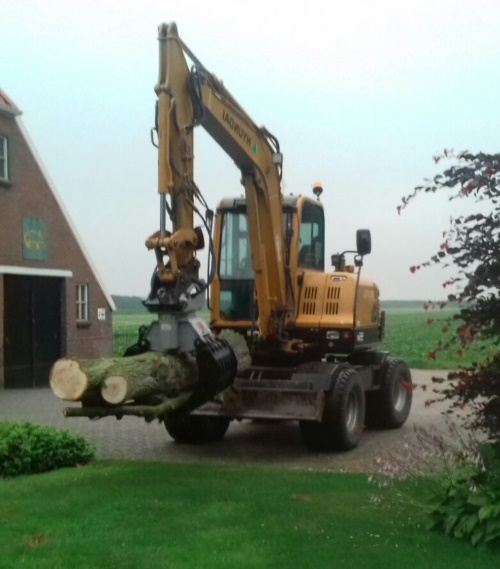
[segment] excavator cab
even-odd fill
[[[258,306],[255,290],[255,277],[251,253],[248,214],[245,198],[228,198],[221,201],[217,209],[214,238],[217,271],[212,285],[211,298],[212,320],[216,328],[219,324],[232,322],[229,327],[247,329],[255,327],[258,317]],[[282,202],[282,218],[284,249],[284,262],[291,289],[298,272],[309,271],[324,271],[325,259],[325,223],[323,206],[320,202],[301,196],[285,196]]]
[[[284,328],[285,334],[299,340],[283,359],[279,344],[253,344],[259,329],[259,311],[253,263],[250,253],[249,217],[245,198],[228,198],[221,201],[217,210],[214,234],[215,257],[217,270],[211,289],[211,326],[216,331],[228,329],[243,333],[256,356],[255,347],[261,351],[253,361],[299,361],[320,360],[332,353],[348,354],[358,350],[370,349],[380,341],[383,332],[379,307],[379,291],[375,283],[360,276],[363,257],[371,252],[371,236],[369,230],[359,229],[356,235],[356,249],[332,256],[332,267],[325,273],[325,218],[323,204],[317,199],[301,196],[283,196],[282,201],[283,257],[289,295]],[[354,264],[347,265],[345,259],[348,253],[354,255]]]

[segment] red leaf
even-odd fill
[[[412,391],[412,386],[411,382],[409,382],[405,380],[403,380],[402,383],[401,382],[403,388],[407,391]]]
[[[462,350],[458,350],[457,353],[457,355],[461,357],[463,355],[463,351]]]
[[[429,308],[429,304],[424,304],[423,306],[424,310],[428,310]]]
[[[434,156],[433,159],[436,164],[441,160],[441,157],[439,156]]]
[[[416,266],[411,266],[410,268],[410,272],[413,273],[415,273],[416,269]]]
[[[427,320],[427,324],[432,324],[434,320],[433,318],[428,318]]]
[[[425,404],[425,407],[429,407],[433,402],[433,401],[429,399],[430,400],[426,400],[424,404]]]
[[[475,181],[470,181],[464,186],[463,186],[460,193],[463,195],[467,196],[473,189],[477,187],[477,182]]]
[[[427,354],[427,358],[430,359],[435,360],[436,358],[436,352],[434,351],[435,352],[430,352]]]
[[[442,329],[442,332],[445,333],[448,331],[448,327],[446,326],[445,325]]]

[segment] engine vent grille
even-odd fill
[[[339,310],[340,291],[341,291],[340,287],[332,286],[333,287],[328,287],[327,291],[325,307],[325,313],[330,316],[338,314]]]
[[[305,287],[304,294],[304,299],[302,308],[302,312],[306,315],[314,315],[316,312],[316,302],[318,291],[318,287]]]

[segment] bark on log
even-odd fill
[[[118,404],[133,400],[139,400],[144,397],[153,394],[158,394],[172,397],[183,391],[192,390],[198,382],[198,372],[196,361],[189,355],[168,355],[149,352],[132,358],[125,358],[121,361],[120,366],[113,366],[113,374],[105,378],[101,386],[101,396],[107,403]],[[127,360],[134,359],[131,366]],[[121,365],[125,362],[126,366]]]
[[[154,394],[161,394],[172,397],[182,391],[192,390],[198,381],[196,361],[192,357],[184,354],[165,354],[154,352],[147,352],[141,355],[124,358],[107,358],[95,360],[83,360],[75,358],[62,358],[55,363],[50,373],[50,385],[55,395],[61,399],[69,401],[77,401],[88,400],[100,393],[105,402],[117,404]]]

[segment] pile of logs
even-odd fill
[[[57,360],[52,368],[50,375],[50,383],[53,393],[62,400],[82,403],[82,407],[69,407],[64,410],[65,416],[88,416],[94,418],[109,416],[138,415],[150,420],[164,415],[169,411],[180,408],[187,403],[198,382],[198,373],[195,359],[185,354],[165,354],[154,352],[147,352],[140,355],[123,358],[109,358],[90,360],[68,357]],[[157,405],[150,405],[152,395],[156,398]]]
[[[81,359],[73,357],[65,357],[56,361],[50,372],[50,385],[54,394],[62,400],[82,403],[81,407],[71,406],[64,409],[65,416],[97,418],[112,416],[119,418],[126,415],[132,415],[142,417],[149,421],[157,418],[162,419],[170,412],[182,409],[188,411],[201,404],[198,397],[191,397],[199,383],[198,370],[195,358],[188,354],[172,353],[147,352],[139,355],[128,357],[93,359]],[[247,366],[250,362],[247,348],[240,345],[234,346],[239,368]]]

